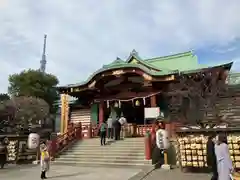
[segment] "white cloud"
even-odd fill
[[[140,54],[140,56],[147,57],[166,55],[172,52],[178,52],[215,45],[225,45],[235,40],[240,37],[240,16],[238,16],[240,9],[240,0],[227,1],[223,0],[201,0],[197,1],[185,0],[165,0],[161,1],[155,0],[134,0],[130,1],[126,0],[73,0],[69,1],[65,0],[43,0],[36,2],[32,0],[0,0],[0,22],[1,26],[0,31],[0,60],[2,64],[2,69],[0,79],[1,91],[5,91],[8,83],[7,78],[9,74],[20,71],[25,68],[38,68],[41,55],[43,36],[44,32],[48,34],[47,55],[47,71],[56,74],[59,78],[62,84],[79,82],[85,79],[104,64],[111,62],[118,56],[123,58],[127,56],[134,47]]]

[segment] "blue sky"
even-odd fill
[[[2,67],[0,73],[0,92],[6,92],[8,84],[8,75],[19,72],[24,69],[29,68],[39,68],[39,62],[41,58],[43,38],[44,33],[48,34],[47,45],[47,72],[58,75],[61,84],[76,83],[83,80],[103,65],[115,60],[117,56],[123,58],[127,58],[132,49],[136,49],[142,58],[166,55],[192,50],[199,56],[200,63],[209,64],[232,61],[235,62],[233,69],[235,71],[240,71],[240,16],[238,15],[240,11],[240,0],[234,0],[229,1],[223,0],[200,0],[196,1],[190,0],[91,0],[42,0],[37,2],[32,0],[0,0],[0,59]]]

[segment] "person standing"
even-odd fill
[[[100,139],[101,145],[106,145],[106,135],[107,125],[104,121],[102,124],[101,122],[100,129]]]
[[[120,137],[121,125],[118,118],[113,122],[114,132],[115,140],[120,140]]]
[[[211,180],[218,180],[217,164],[216,160],[215,149],[215,143],[213,142],[213,138],[216,136],[212,135],[208,137],[207,146],[207,164],[213,174]]]
[[[8,152],[7,151],[8,139],[7,137],[3,137],[2,139],[1,137],[0,144],[0,165],[1,169],[3,169],[7,161],[7,156]]]
[[[41,179],[47,179],[46,174],[46,173],[49,169],[50,163],[50,158],[47,147],[45,143],[44,143],[40,145],[41,161],[40,159],[41,171]]]
[[[122,138],[124,139],[126,136],[126,129],[127,121],[125,117],[122,115],[124,114],[122,114],[118,121],[119,121],[120,125],[119,136],[119,138],[122,131]]]
[[[113,139],[113,120],[111,116],[110,116],[107,121],[108,128],[108,132],[107,135],[108,135],[108,139],[111,139],[109,138]]]
[[[233,171],[234,170],[233,168],[227,143],[227,139],[226,135],[222,134],[221,134],[218,136],[217,143],[215,146],[215,151],[217,164],[218,180],[228,180],[230,179],[230,175]]]
[[[162,164],[164,164],[164,159],[163,140],[162,130],[159,126],[158,124],[156,127],[155,144],[154,148],[153,146],[152,160],[152,164],[156,165],[154,166],[157,167],[161,167]]]

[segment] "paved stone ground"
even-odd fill
[[[120,168],[111,168],[105,169],[107,168],[91,167],[82,167],[72,166],[52,165],[48,174],[48,179],[65,180],[77,180],[81,179],[88,180],[103,180],[101,179],[108,180],[127,180],[141,171],[140,169]],[[32,166],[27,165],[29,166],[24,166],[6,167],[6,169],[0,170],[0,179],[3,180],[35,180],[40,179],[40,167],[38,166]]]
[[[137,174],[141,171],[140,169],[122,168],[111,168],[89,167],[69,166],[67,165],[52,165],[49,173],[48,174],[48,179],[59,180],[77,180],[81,179],[88,180],[127,180]],[[0,170],[0,179],[13,180],[25,180],[40,179],[40,167],[35,165],[24,165],[22,166],[10,166],[5,168],[7,169]],[[142,180],[174,180],[178,179],[183,180],[206,180],[211,179],[210,174],[190,173],[184,173],[177,169],[172,170],[168,171],[168,170],[157,169],[152,172]]]
[[[144,180],[177,180],[175,179],[184,180],[206,180],[211,179],[211,175],[209,174],[191,173],[184,173],[179,170],[181,169],[174,169],[169,171],[167,170],[166,170],[159,169],[155,170],[143,179]]]

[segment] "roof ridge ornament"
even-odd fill
[[[130,54],[133,55],[138,55],[138,53],[134,48]]]

